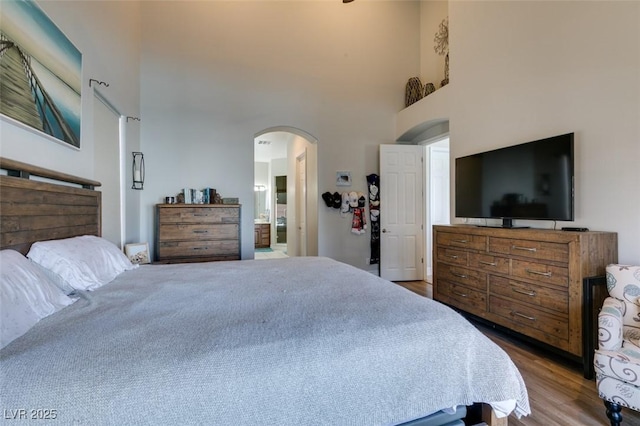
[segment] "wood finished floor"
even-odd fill
[[[530,416],[518,420],[513,414],[509,419],[509,426],[596,426],[609,425],[602,400],[598,396],[594,380],[584,379],[579,366],[569,363],[562,359],[540,350],[511,337],[506,336],[486,327],[475,324],[481,331],[508,353],[520,371],[527,387],[532,411]],[[430,284],[420,281],[396,283],[423,296],[430,294]],[[640,413],[624,408],[622,426],[640,426]]]

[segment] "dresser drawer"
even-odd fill
[[[534,329],[546,334],[565,340],[569,338],[569,328],[566,316],[556,316],[542,311],[531,306],[494,296],[489,296],[489,312],[506,319],[508,323],[519,325],[518,329],[525,334],[531,335],[527,331],[528,327]]]
[[[443,279],[451,282],[460,284],[481,290],[486,290],[486,274],[480,271],[470,269],[452,265],[445,264],[438,262],[437,268],[438,275],[438,279]]]
[[[487,236],[458,233],[438,232],[436,244],[443,246],[472,249],[477,250],[486,250]]]
[[[224,240],[222,241],[187,241],[165,242],[159,244],[158,253],[160,260],[171,258],[185,257],[204,256],[216,256],[235,259],[239,258],[239,240]]]
[[[459,308],[471,313],[483,316],[487,309],[486,292],[476,290],[445,280],[438,280],[438,300]]]
[[[565,243],[559,243],[505,238],[489,237],[489,252],[524,257],[536,260],[546,260],[567,263],[569,259],[569,246]]]
[[[164,263],[185,262],[197,262],[227,260],[236,260],[241,258],[240,228],[241,206],[237,205],[181,204],[176,205],[158,204],[156,208],[156,260]]]
[[[488,280],[490,294],[502,296],[518,301],[552,310],[564,315],[568,315],[568,295],[567,291],[531,284],[497,276],[489,275]]]
[[[582,287],[585,277],[604,275],[605,265],[617,262],[617,234],[605,232],[566,232],[548,229],[502,229],[458,224],[454,225],[433,225],[433,297],[437,300],[523,335],[574,359],[581,356],[585,369],[593,365],[593,351],[587,347],[594,337],[592,331],[593,312],[602,304],[606,290]]]
[[[484,254],[476,253],[469,253],[469,267],[476,268],[490,272],[505,274],[509,274],[509,259],[507,258]]]
[[[205,224],[162,224],[159,228],[159,236],[161,241],[176,240],[204,240],[227,239],[238,239],[239,224],[219,224],[214,226]]]
[[[443,262],[447,263],[451,263],[464,266],[468,266],[468,260],[469,254],[467,251],[445,247],[439,247],[437,251],[437,260]]]
[[[569,277],[568,268],[564,267],[555,266],[537,262],[523,261],[512,259],[512,266],[511,275],[518,278],[522,278],[536,281],[534,282],[556,285],[567,289],[569,285]]]
[[[237,208],[226,208],[222,207],[212,208],[186,207],[168,207],[159,209],[159,219],[161,224],[174,223],[239,223],[240,219],[240,210]]]

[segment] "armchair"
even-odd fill
[[[595,350],[594,365],[596,376],[596,383],[599,395],[604,401],[606,412],[612,426],[620,425],[622,418],[621,410],[623,406],[640,412],[640,266],[615,265],[607,265],[606,271],[607,289],[610,297],[606,298],[598,317],[598,349]]]

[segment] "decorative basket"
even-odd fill
[[[405,100],[405,108],[421,99],[423,96],[423,87],[421,82],[418,77],[413,77],[408,80],[406,85]]]
[[[436,90],[435,87],[436,86],[432,83],[426,83],[424,86],[424,97],[425,97],[432,93]]]

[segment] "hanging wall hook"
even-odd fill
[[[129,116],[127,116],[126,119],[127,123],[128,122],[130,121],[128,120],[141,121],[141,119],[137,117]]]
[[[94,79],[89,79],[89,85],[91,88],[92,82],[93,82],[99,85],[102,85],[106,87],[109,87],[109,83],[103,82],[105,81],[101,81]]]

